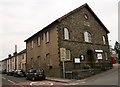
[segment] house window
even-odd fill
[[[105,60],[108,60],[108,55],[106,51],[105,54]]]
[[[69,32],[67,28],[64,28],[64,38],[65,40],[69,40]]]
[[[40,37],[39,35],[37,39],[38,45],[39,47],[40,45]]]
[[[46,58],[48,66],[50,66],[50,54],[48,54],[50,53],[46,54]]]
[[[106,44],[105,36],[103,36],[103,44]]]
[[[33,39],[31,42],[31,48],[33,48]]]
[[[49,34],[48,30],[45,34],[46,38],[46,42],[49,42]]]
[[[22,59],[24,59],[24,55],[22,55]]]
[[[70,50],[66,50],[66,60],[71,60],[71,54]]]
[[[84,38],[85,42],[92,42],[92,37],[91,33],[87,32],[84,32]]]

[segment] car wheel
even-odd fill
[[[43,80],[45,80],[45,77],[43,77]]]
[[[32,81],[35,81],[35,77],[32,77]]]
[[[26,75],[26,80],[28,80],[28,77]]]

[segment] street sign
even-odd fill
[[[65,66],[64,62],[66,59],[66,49],[64,48],[60,48],[60,61],[62,61],[63,65],[63,78],[65,78]]]
[[[65,61],[66,59],[66,49],[64,48],[60,48],[60,61]]]

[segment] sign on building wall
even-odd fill
[[[101,52],[102,54],[103,50],[95,50],[95,52]]]
[[[95,51],[97,54],[97,59],[100,60],[98,59],[103,59],[102,56],[103,50],[95,50]]]
[[[60,48],[60,61],[66,61],[66,49],[64,48]]]
[[[74,58],[74,63],[80,63],[80,58]]]
[[[85,60],[85,56],[84,55],[80,55],[80,60],[83,61]]]
[[[97,59],[102,59],[102,54],[101,53],[97,53]]]

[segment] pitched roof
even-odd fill
[[[20,52],[15,54],[15,55],[12,56],[12,55],[9,57],[2,60],[3,61],[10,59],[11,59],[16,56],[20,55],[24,53],[26,53],[26,49],[25,49],[21,51]]]
[[[85,4],[79,7],[72,11],[61,17],[56,20],[60,21],[72,14],[85,7],[87,8],[96,19],[101,25],[102,26],[103,26],[107,33],[111,33],[109,31],[100,20],[92,10],[86,2]]]
[[[37,32],[37,33],[25,40],[25,42],[40,32],[51,25],[56,22],[60,22],[65,18],[72,14],[85,7],[90,11],[90,12],[96,19],[105,30],[107,33],[111,33],[109,31],[100,20],[92,10],[86,2],[85,4],[81,6],[70,12],[59,18],[47,26],[41,30]]]

